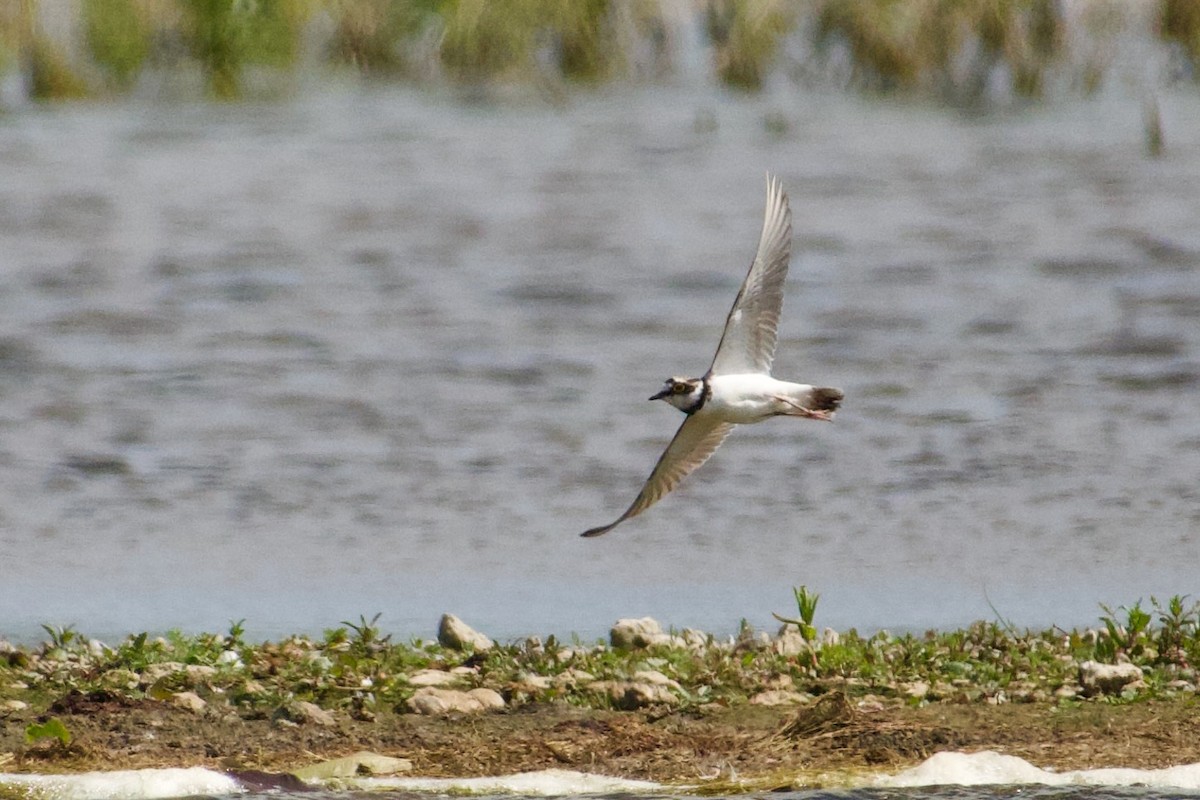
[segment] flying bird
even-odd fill
[[[792,231],[790,205],[778,179],[768,174],[765,217],[756,255],[731,308],[713,362],[702,378],[670,377],[650,400],[663,400],[687,415],[631,506],[614,522],[585,531],[583,537],[599,537],[626,520],[641,514],[679,484],[684,478],[708,460],[736,425],[756,423],[777,415],[831,421],[844,396],[840,389],[776,380],[771,373],[791,245]]]

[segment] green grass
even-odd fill
[[[140,13],[134,0],[81,0],[81,9],[86,45],[91,58],[106,74],[108,79],[116,90],[126,90],[132,86],[140,72],[150,52],[150,32],[146,16]]]
[[[183,31],[193,56],[202,65],[210,93],[217,99],[234,99],[242,95],[244,74],[248,65],[259,65],[286,71],[294,65],[299,47],[299,41],[313,4],[305,0],[259,0],[253,3],[241,3],[228,0],[178,0],[183,10]]]
[[[874,91],[909,91],[925,89],[955,104],[976,104],[982,101],[995,68],[1003,66],[1010,76],[1012,92],[1018,96],[1036,98],[1043,94],[1048,74],[1065,53],[1065,22],[1060,6],[1052,0],[832,0],[822,3],[817,25],[817,42],[824,46],[843,42],[851,53],[855,69],[853,83]]]
[[[38,0],[21,0],[0,14],[0,69],[28,69],[33,95],[47,100],[130,91],[145,71],[200,70],[211,97],[231,100],[247,95],[251,70],[285,82],[295,70],[321,62],[333,68],[349,66],[368,76],[457,85],[572,83],[590,85],[619,80],[672,79],[688,46],[669,6],[650,0],[509,0],[503,3],[465,0],[76,0],[78,41],[50,41],[39,25]],[[1045,98],[1052,83],[1089,93],[1105,82],[1109,57],[1120,34],[1140,22],[1134,13],[1108,0],[1085,0],[1069,36],[1061,4],[1055,0],[818,0],[803,4],[779,0],[712,0],[694,7],[712,82],[743,91],[759,91],[775,73],[808,82],[825,67],[848,58],[849,72],[834,80],[858,91],[932,96],[954,107],[986,104],[999,76],[1011,97]],[[1200,76],[1200,0],[1159,0],[1153,25],[1142,33],[1175,47]]]
[[[810,653],[788,657],[746,635],[721,642],[710,636],[637,650],[619,650],[602,643],[527,640],[501,645],[485,653],[458,652],[421,639],[398,643],[381,631],[378,615],[327,630],[322,637],[292,636],[276,641],[249,643],[239,621],[223,634],[133,634],[113,646],[95,642],[71,628],[45,626],[48,638],[39,645],[0,652],[0,701],[19,700],[41,712],[68,692],[97,692],[134,699],[169,700],[175,692],[192,691],[251,716],[269,715],[297,699],[333,709],[399,711],[416,689],[407,678],[418,670],[469,667],[463,674],[464,689],[482,685],[504,693],[514,705],[533,702],[562,702],[589,707],[610,707],[609,695],[569,676],[585,673],[600,681],[627,681],[639,671],[654,670],[679,684],[676,697],[682,709],[745,703],[758,692],[785,684],[812,697],[834,690],[913,703],[950,702],[1130,702],[1182,692],[1179,681],[1195,683],[1194,665],[1200,657],[1200,605],[1175,596],[1162,604],[1152,597],[1148,610],[1139,602],[1113,610],[1105,606],[1096,629],[1021,631],[993,622],[980,622],[959,630],[897,635],[881,632],[865,636],[854,630],[812,638]],[[1087,699],[1076,690],[1081,662],[1092,660],[1107,663],[1127,660],[1142,669],[1145,684],[1121,695]],[[813,627],[817,595],[797,589],[802,624]],[[529,675],[551,678],[546,686],[532,685]],[[36,735],[61,735],[48,729]]]

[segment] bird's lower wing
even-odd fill
[[[608,532],[622,522],[643,512],[676,487],[682,479],[699,467],[712,455],[735,426],[731,423],[713,420],[700,416],[689,416],[683,423],[662,455],[634,502],[617,520],[608,525],[591,529],[580,535],[587,537],[595,537]]]

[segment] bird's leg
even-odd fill
[[[831,422],[833,421],[833,411],[815,410],[809,409],[784,396],[776,395],[772,398],[793,408],[794,412],[786,412],[787,415],[805,417],[817,420]]]

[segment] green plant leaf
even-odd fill
[[[27,743],[33,743],[46,738],[56,738],[64,748],[70,745],[71,739],[71,734],[60,719],[54,717],[42,723],[32,723],[25,728],[25,738]]]

